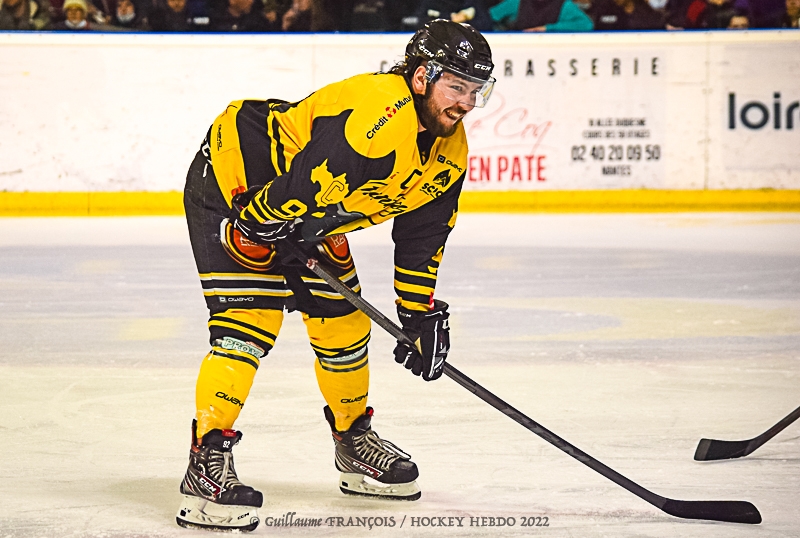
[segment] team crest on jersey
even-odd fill
[[[318,206],[321,207],[341,202],[349,193],[349,188],[346,182],[346,173],[334,177],[327,167],[328,160],[326,159],[323,163],[311,171],[311,181],[320,185],[320,190],[315,196],[315,200]]]
[[[448,170],[444,170],[435,176],[432,181],[437,185],[441,186],[443,188],[447,186],[451,180],[450,171]]]

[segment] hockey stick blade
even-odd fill
[[[688,501],[668,499],[661,508],[664,512],[677,517],[688,519],[695,519],[750,524],[758,524],[762,522],[761,514],[752,503],[744,501]]]
[[[752,439],[739,441],[731,441],[708,439],[704,438],[700,440],[694,455],[694,460],[699,461],[707,461],[727,459],[733,459],[746,456],[753,452],[795,421],[800,417],[800,406],[768,430],[760,435]]]
[[[733,441],[715,440],[703,438],[699,442],[694,455],[694,460],[699,461],[707,461],[738,458],[748,455],[752,450],[747,449],[753,440],[741,441]]]
[[[444,374],[467,390],[549,443],[650,504],[673,516],[690,519],[702,519],[728,522],[757,524],[761,522],[761,517],[755,506],[748,502],[740,501],[686,501],[669,499],[650,491],[617,472],[560,437],[513,407],[462,373],[449,363],[445,363]],[[284,241],[281,245],[288,249],[291,254],[343,296],[352,304],[399,341],[411,346],[415,345],[402,329],[319,264],[317,260],[306,255],[297,246]]]

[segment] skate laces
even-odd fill
[[[235,471],[231,452],[224,452],[212,449],[211,448],[208,463],[208,470],[212,477],[217,480],[226,490],[236,486],[243,486],[243,484],[239,481]]]
[[[389,441],[381,439],[374,430],[370,429],[361,435],[353,436],[353,444],[359,456],[363,458],[365,462],[382,470],[388,471],[391,464],[400,459],[410,460],[411,456]]]

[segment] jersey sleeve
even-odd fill
[[[410,212],[395,217],[392,235],[395,244],[394,263],[394,287],[398,298],[396,303],[410,310],[428,310],[433,298],[438,271],[444,250],[445,243],[455,224],[458,208],[458,199],[463,186],[464,174],[462,174],[454,185],[438,198]]]
[[[269,220],[290,220],[307,215],[321,216],[327,206],[339,203],[348,195],[370,180],[380,180],[389,177],[394,166],[395,155],[392,151],[377,157],[359,154],[343,135],[351,111],[345,111],[334,117],[321,117],[314,120],[309,141],[294,157],[288,170],[279,170],[280,174],[257,193],[251,202],[242,212],[242,218],[263,222]],[[279,129],[276,129],[275,139],[280,143]]]

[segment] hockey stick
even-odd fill
[[[687,501],[670,499],[653,493],[605,465],[539,424],[466,376],[449,363],[445,363],[444,374],[469,391],[551,444],[620,486],[665,512],[676,517],[753,524],[757,524],[762,521],[760,513],[754,505],[745,501]],[[292,255],[302,262],[312,271],[348,300],[352,304],[399,341],[410,346],[416,346],[399,327],[320,265],[316,259],[305,254],[291,243],[284,241],[281,245],[288,248]]]
[[[800,406],[768,430],[757,437],[748,440],[738,441],[712,440],[704,438],[700,440],[694,455],[694,460],[701,461],[705,461],[737,458],[746,456],[750,454],[760,447],[800,417]]]

